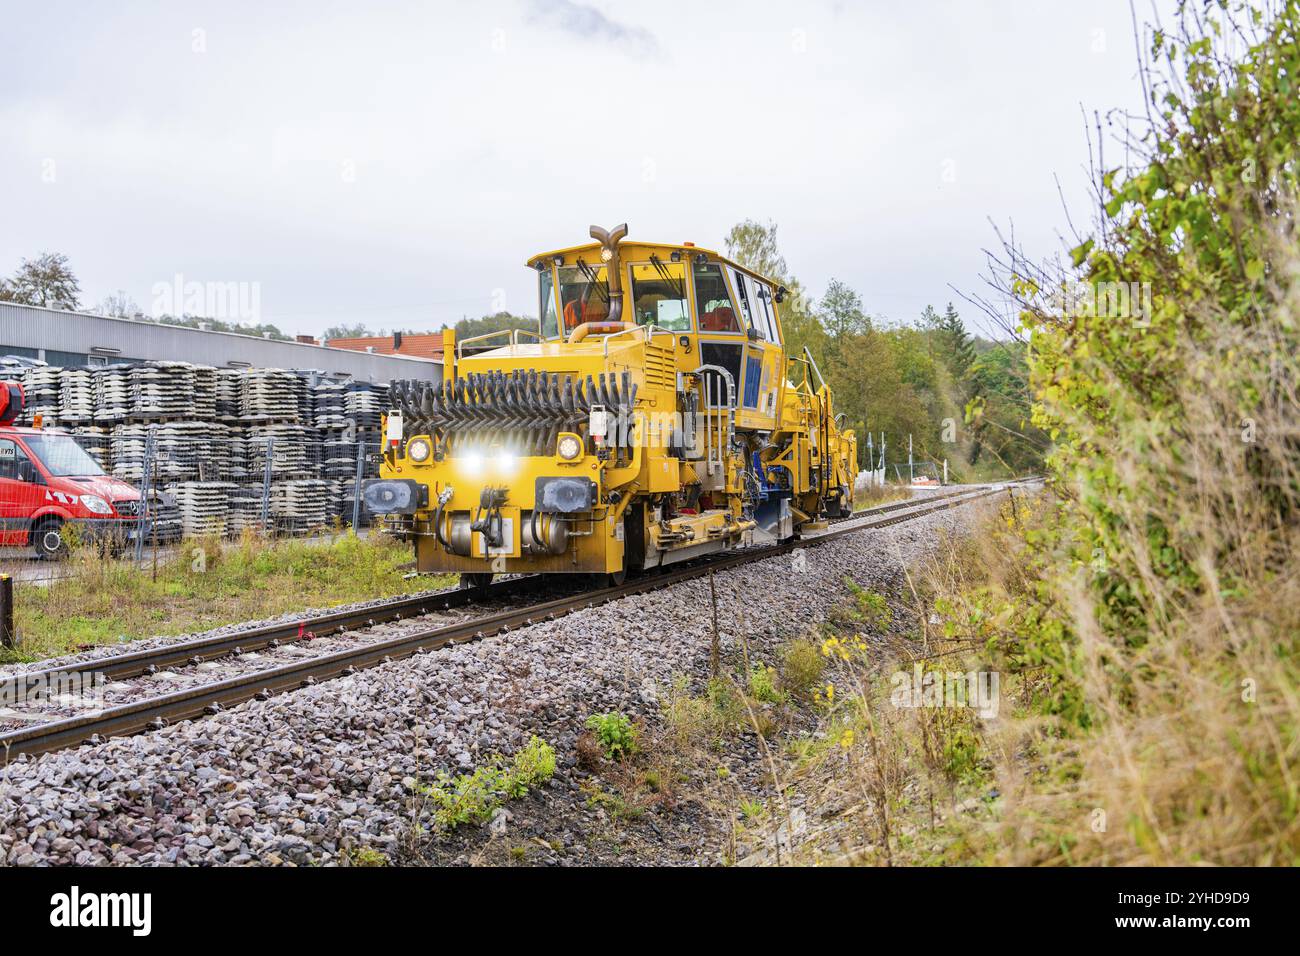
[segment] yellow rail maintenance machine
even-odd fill
[[[840,429],[830,393],[810,355],[789,356],[784,347],[778,307],[787,291],[754,271],[693,244],[632,243],[623,224],[610,231],[591,226],[592,243],[537,255],[526,263],[539,275],[539,331],[510,330],[458,341],[445,332],[443,380],[394,382],[379,478],[365,485],[365,503],[393,532],[413,542],[419,572],[459,572],[465,585],[484,585],[494,573],[593,574],[618,582],[628,573],[730,549],[788,539],[813,522],[851,511],[857,452],[854,432]]]

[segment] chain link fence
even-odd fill
[[[254,426],[238,437],[222,433],[209,425],[174,424],[118,428],[110,436],[76,435],[77,441],[107,472],[137,487],[144,503],[141,530],[135,541],[137,555],[146,543],[168,544],[193,536],[237,537],[247,530],[262,535],[298,535],[367,527],[371,521],[361,493],[364,480],[379,474],[375,456],[379,444],[341,437],[322,440],[312,436],[313,429],[293,424]]]
[[[126,546],[126,555],[138,558],[187,538],[326,534],[354,529],[363,534],[371,522],[361,493],[364,480],[377,476],[381,413],[387,406],[388,386],[331,377],[318,372],[275,369],[219,369],[169,361],[92,368],[27,367],[20,375],[28,395],[23,424],[39,418],[43,427],[68,431],[105,472],[132,485],[142,495],[139,529]]]

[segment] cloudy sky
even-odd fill
[[[1128,0],[992,0],[647,4],[620,0],[498,0],[471,4],[423,2],[4,2],[0,41],[0,274],[46,249],[68,254],[89,306],[121,288],[148,312],[162,282],[257,282],[261,318],[292,332],[316,332],[339,322],[422,329],[504,308],[536,315],[534,277],[521,265],[531,252],[586,241],[588,224],[629,222],[631,237],[719,247],[731,224],[748,217],[775,221],[790,269],[816,295],[833,276],[857,288],[870,312],[899,321],[981,286],[982,249],[995,239],[988,219],[1012,223],[1029,248],[1051,253],[1065,222],[1054,176],[1059,176],[1076,221],[1086,220],[1086,144],[1081,113],[1139,101]]]

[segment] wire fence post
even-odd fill
[[[13,586],[13,578],[7,574],[0,574],[0,644],[7,648],[12,649],[16,647],[16,636],[14,626]]]
[[[135,544],[135,560],[138,565],[142,561],[145,537],[156,520],[152,483],[153,471],[153,460],[155,449],[155,429],[151,426],[146,432],[142,466],[142,492],[143,510],[145,517],[142,524],[138,526]]]
[[[718,610],[716,590],[713,571],[711,568],[708,575],[711,607],[711,619],[710,674],[714,679],[718,676],[720,668],[720,636],[718,626]]]
[[[270,533],[270,498],[274,449],[274,438],[269,436],[266,440],[266,448],[264,472],[262,490],[261,515],[261,523],[262,533],[265,535]]]
[[[352,516],[352,525],[353,533],[359,536],[360,514],[363,475],[365,460],[365,446],[363,442],[357,441],[356,456],[354,490]]]

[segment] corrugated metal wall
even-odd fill
[[[350,374],[354,379],[382,383],[403,379],[437,380],[441,375],[441,364],[425,360],[355,352],[312,345],[69,312],[0,302],[0,355],[11,354],[40,357],[32,354],[43,349],[45,361],[52,365],[85,365],[93,354],[111,361],[169,360],[216,366],[247,366],[295,369],[318,369],[326,372]]]

